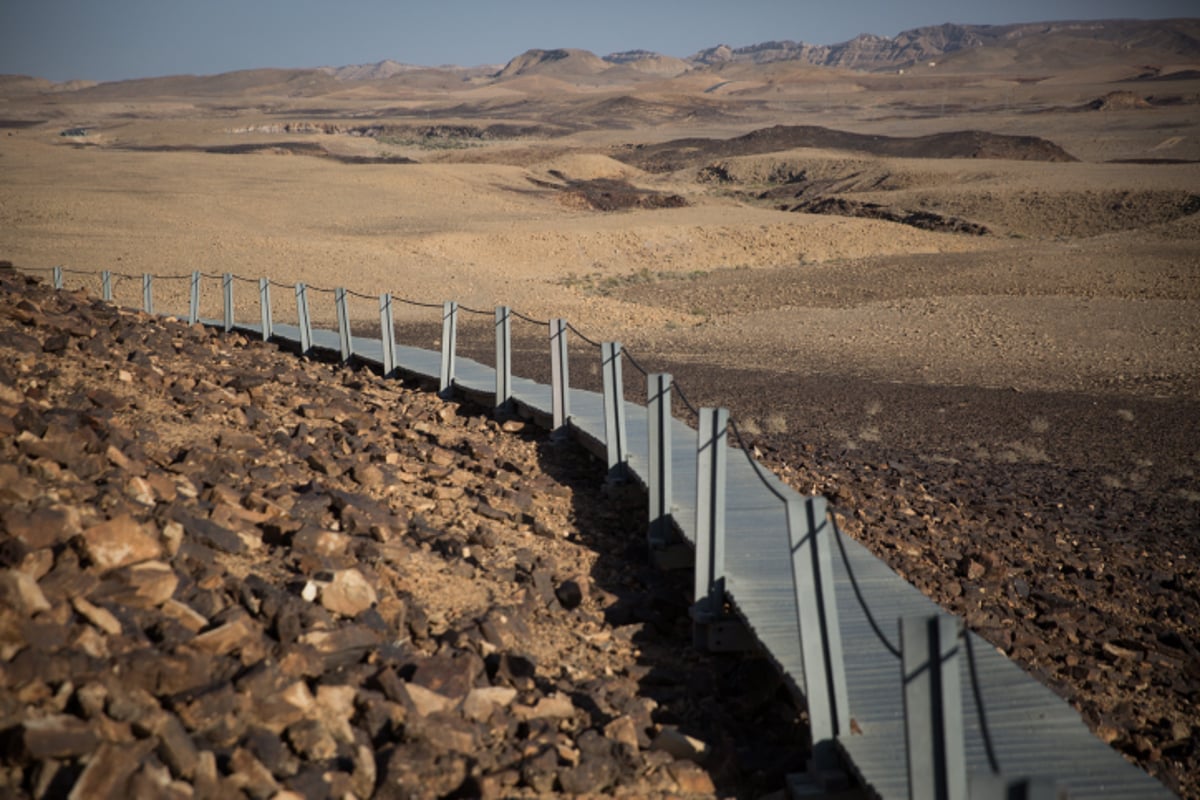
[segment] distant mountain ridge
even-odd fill
[[[582,49],[529,50],[511,60],[493,76],[500,79],[533,73],[546,74],[599,75],[621,66],[659,75],[728,64],[763,64],[786,61],[816,66],[872,71],[891,70],[942,59],[978,49],[1007,48],[1019,55],[1037,50],[1042,44],[1048,49],[1074,47],[1081,49],[1080,58],[1088,57],[1088,51],[1112,53],[1145,51],[1185,59],[1200,59],[1200,19],[1169,20],[1116,20],[1047,22],[1000,25],[976,25],[948,23],[911,29],[890,37],[867,33],[837,44],[817,45],[791,40],[770,41],[739,47],[720,44],[680,59],[645,50],[621,51],[601,57]]]
[[[780,62],[872,72],[892,71],[930,62],[952,61],[965,70],[1007,67],[1028,70],[1063,69],[1106,60],[1145,67],[1151,71],[1166,66],[1188,69],[1200,64],[1200,17],[1160,20],[1065,21],[990,25],[948,23],[905,30],[893,37],[865,34],[833,45],[814,45],[802,41],[776,40],[735,47],[720,43],[683,59],[642,49],[615,52],[601,57],[587,50],[571,48],[531,49],[512,58],[505,65],[443,66],[416,65],[388,59],[376,63],[302,69],[250,69],[205,76],[177,75],[98,84],[86,80],[54,84],[25,76],[8,76],[0,88],[10,92],[89,91],[99,95],[156,89],[177,94],[208,94],[229,91],[285,91],[290,94],[310,96],[348,82],[397,81],[432,88],[533,76],[589,84],[671,78],[696,70],[720,70],[729,65],[762,65]]]
[[[1099,44],[1131,49],[1153,48],[1183,56],[1200,57],[1200,19],[1170,20],[1112,20],[1023,23],[1004,25],[969,25],[949,23],[906,30],[893,37],[862,34],[848,41],[831,45],[815,45],[790,40],[772,41],[735,48],[720,45],[697,52],[686,60],[692,64],[710,66],[729,62],[762,64],[778,61],[799,61],[818,66],[873,70],[896,68],[944,57],[951,54],[975,48],[1022,44],[1022,40],[1057,38],[1089,39]]]

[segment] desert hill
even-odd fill
[[[181,75],[102,83],[82,89],[75,93],[88,100],[106,100],[133,97],[226,97],[230,95],[264,95],[315,96],[341,89],[341,83],[318,69],[277,69],[271,68],[236,71],[207,76]]]
[[[525,75],[550,72],[558,76],[568,75],[579,77],[596,75],[608,69],[609,65],[594,54],[585,50],[560,48],[548,50],[532,49],[513,58],[499,71],[493,77],[503,79]]]

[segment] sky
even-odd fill
[[[920,0],[905,3],[894,0],[491,0],[115,0],[0,0],[0,74],[24,74],[59,81],[75,79],[105,81],[180,74],[208,74],[263,67],[309,67],[372,63],[387,59],[418,65],[464,65],[501,64],[530,48],[583,48],[599,55],[641,48],[683,58],[718,43],[736,46],[786,39],[832,45],[865,32],[889,36],[911,28],[946,22],[989,24],[1073,19],[1198,17],[1195,0]]]

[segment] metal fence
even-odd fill
[[[725,408],[696,407],[669,373],[651,371],[621,343],[595,341],[563,318],[537,319],[503,305],[489,310],[346,290],[196,272],[187,277],[100,272],[100,294],[107,301],[140,285],[140,303],[125,302],[153,315],[156,281],[189,280],[185,320],[292,344],[303,354],[318,350],[377,366],[385,376],[408,374],[434,380],[444,397],[460,391],[504,411],[522,411],[547,425],[555,436],[572,435],[605,459],[610,481],[636,480],[649,494],[647,537],[651,552],[662,564],[683,556],[694,561],[693,639],[698,647],[726,651],[760,648],[776,663],[807,709],[812,743],[808,774],[795,777],[793,791],[835,790],[856,779],[878,796],[922,800],[1090,797],[1170,797],[1167,789],[1092,736],[1074,710],[929,601],[841,531],[825,498],[799,495],[756,461],[743,434]],[[548,386],[512,374],[513,323],[540,327],[550,365]],[[394,317],[400,305],[442,322],[439,351],[404,345],[396,339]],[[495,326],[494,360],[488,365],[457,355],[458,323],[463,314]],[[572,388],[568,351],[573,339],[590,353],[602,377],[601,392]],[[352,333],[350,300],[378,302],[379,320]],[[646,380],[645,404],[625,400],[625,365]],[[332,301],[337,330],[313,326],[312,303]],[[53,267],[52,284],[62,290],[66,275],[94,284],[96,273]],[[259,313],[238,319],[234,295],[248,288]],[[219,285],[220,318],[203,315],[202,296]],[[282,299],[296,311],[289,321],[277,322],[274,306]],[[676,401],[698,421],[693,430],[672,409]]]

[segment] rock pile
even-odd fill
[[[265,344],[114,308],[78,293],[54,292],[7,269],[0,272],[0,792],[21,796],[221,798],[507,796],[591,793],[650,795],[752,794],[779,789],[785,772],[803,768],[802,723],[771,670],[761,658],[699,655],[688,648],[687,583],[650,571],[639,548],[646,512],[619,487],[603,492],[599,465],[573,446],[549,442],[517,420],[495,420],[370,373],[296,358]]]
[[[1151,493],[1109,491],[1102,505],[1080,475],[1067,485],[1052,464],[1042,468],[1001,465],[988,469],[960,464],[915,464],[878,451],[859,450],[850,459],[827,452],[803,451],[777,437],[761,437],[755,441],[777,473],[800,491],[824,494],[841,510],[840,526],[913,584],[1078,709],[1097,736],[1184,797],[1200,797],[1200,730],[1195,711],[1200,700],[1200,573],[1195,506],[1182,517],[1171,516],[1163,499]]]

